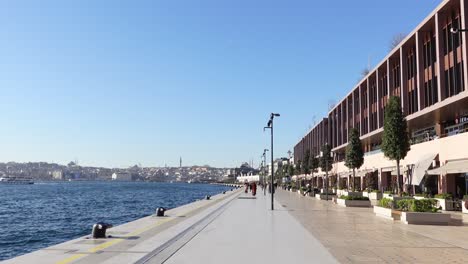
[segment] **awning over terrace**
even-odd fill
[[[363,177],[368,173],[374,172],[378,170],[376,169],[364,169],[366,170],[362,170],[358,172],[356,172],[356,177]]]
[[[391,166],[393,167],[388,167],[382,168],[382,172],[393,172],[391,171],[395,170],[396,166]],[[396,176],[396,173],[395,174]]]
[[[424,156],[414,165],[413,170],[412,180],[411,184],[414,185],[420,185],[423,179],[426,174],[428,169],[431,165],[433,161],[437,156],[438,154],[431,153]]]
[[[455,160],[449,161],[444,165],[438,168],[431,170],[427,171],[427,174],[434,175],[447,174],[468,173],[468,159],[465,159],[461,160]]]
[[[348,176],[352,176],[352,171],[350,172],[342,172],[337,175],[341,178],[347,178]]]

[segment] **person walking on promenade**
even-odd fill
[[[245,182],[245,193],[248,193],[249,187],[250,186],[248,182]]]
[[[252,195],[255,196],[256,194],[257,186],[255,182],[253,182],[252,185]]]

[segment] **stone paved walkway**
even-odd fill
[[[276,197],[279,203],[305,227],[314,237],[320,241],[339,262],[344,263],[468,263],[468,226],[460,224],[456,226],[430,226],[422,225],[418,226],[408,225],[377,217],[373,213],[371,208],[344,208],[326,201],[320,201],[310,197],[303,197],[295,193],[283,191],[278,191]]]
[[[244,194],[238,199],[232,202],[226,210],[188,243],[164,263],[170,264],[199,263],[209,264],[214,263],[232,264],[243,263],[270,263],[274,264],[293,263],[337,263],[328,251],[296,220],[283,208],[277,203],[278,210],[270,211],[270,196],[259,193],[256,199],[252,199],[250,194]]]

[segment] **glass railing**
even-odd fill
[[[368,156],[380,153],[383,151],[381,149],[377,149],[375,150],[374,150],[364,153],[364,156]]]

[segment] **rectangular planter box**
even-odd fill
[[[367,194],[370,196],[368,196],[370,200],[381,200],[382,198],[382,193],[370,192],[372,193]]]
[[[394,220],[393,216],[392,215],[392,209],[382,207],[378,206],[374,206],[373,209],[373,210],[376,215],[377,216],[388,219],[393,220]]]
[[[412,199],[414,198],[409,196],[407,197],[392,196],[388,198],[391,199],[396,202],[400,200],[407,199]]]
[[[416,212],[401,212],[401,222],[406,223],[404,224],[429,225],[448,225],[450,221],[450,214],[446,213],[436,213]]]
[[[356,197],[362,197],[363,195],[363,193],[361,192],[344,191],[343,191],[342,194],[342,195]]]
[[[325,194],[316,194],[315,197],[316,199],[321,200],[327,200],[327,195]],[[328,196],[328,200],[332,200],[332,198],[336,195],[329,194]]]
[[[365,197],[369,197],[369,192],[365,191],[363,193],[362,191],[362,196]]]
[[[389,194],[383,193],[383,198],[388,198],[393,197],[393,194]]]
[[[370,201],[360,200],[353,200],[337,199],[337,204],[344,207],[369,207],[371,206],[371,202]]]
[[[448,200],[444,199],[434,198],[435,199],[438,201],[438,205],[436,206],[440,206],[444,211],[452,211],[454,210],[453,206],[453,202],[452,200]]]
[[[337,192],[336,191],[338,197],[342,195],[344,194],[342,193],[346,190],[342,190],[338,189]]]
[[[468,205],[468,201],[466,201],[462,200],[462,207],[461,205],[462,209],[462,213],[468,214],[468,209],[466,208]]]

